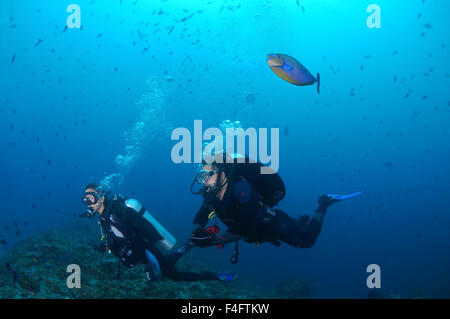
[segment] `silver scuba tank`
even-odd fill
[[[162,238],[161,240],[156,243],[156,247],[164,254],[168,254],[176,244],[176,239],[156,220],[146,209],[142,215],[142,217],[145,219],[156,229]],[[142,204],[135,199],[128,199],[124,202],[126,206],[133,209],[138,213],[142,210]]]

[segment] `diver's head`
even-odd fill
[[[98,212],[100,215],[104,211],[105,203],[104,205],[105,198],[105,194],[101,189],[101,188],[98,184],[94,183],[89,183],[85,188],[84,193],[81,198],[82,201],[88,208],[92,213]]]
[[[197,173],[193,182],[191,185],[191,192],[195,194],[203,194],[204,196],[209,193],[209,196],[217,195],[218,197],[222,197],[227,188],[227,186],[233,166],[229,164],[231,157],[225,154],[217,154],[211,158],[203,159],[202,163],[198,166]],[[198,192],[194,192],[193,188],[196,182],[203,188]]]
[[[220,187],[226,179],[226,175],[224,171],[219,168],[216,164],[203,163],[199,168],[196,178],[197,182],[207,189],[216,189]]]

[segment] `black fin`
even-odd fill
[[[320,93],[320,73],[317,73],[317,91],[319,95]]]

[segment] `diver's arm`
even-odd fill
[[[220,233],[216,235],[216,245],[224,244],[238,240],[243,239],[243,237],[242,236],[231,233],[226,230],[225,231],[221,231]]]
[[[192,230],[193,232],[198,229],[200,228],[203,229],[207,223],[208,221],[208,217],[209,213],[210,213],[208,209],[202,205],[202,206],[197,213],[194,218],[192,228],[193,226]]]
[[[215,236],[209,233],[204,229],[208,221],[208,217],[211,212],[203,205],[199,210],[194,218],[192,228],[192,232],[188,239],[188,241],[196,246],[201,247],[207,247],[213,245],[215,241]]]

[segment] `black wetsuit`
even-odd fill
[[[270,242],[277,246],[281,245],[280,240],[295,247],[308,248],[313,246],[321,230],[322,222],[318,220],[314,217],[309,219],[306,215],[297,220],[289,216],[280,209],[272,209],[263,203],[264,201],[256,192],[254,188],[243,177],[237,177],[229,184],[222,200],[220,200],[215,197],[209,201],[205,199],[200,209],[194,219],[193,223],[204,228],[208,221],[208,217],[213,210],[223,223],[228,226],[228,232],[234,234],[239,235],[249,242]]]
[[[149,261],[146,255],[146,250],[155,256],[159,263],[161,274],[175,281],[187,281],[216,280],[217,278],[215,274],[211,272],[193,273],[195,272],[180,272],[175,268],[175,264],[181,256],[185,253],[186,249],[177,251],[169,255],[162,253],[155,245],[162,237],[150,222],[149,222],[133,209],[124,205],[124,198],[117,197],[105,199],[105,208],[103,212],[100,216],[100,223],[102,231],[106,241],[106,248],[114,254],[126,266],[132,268],[139,263],[148,265]]]

